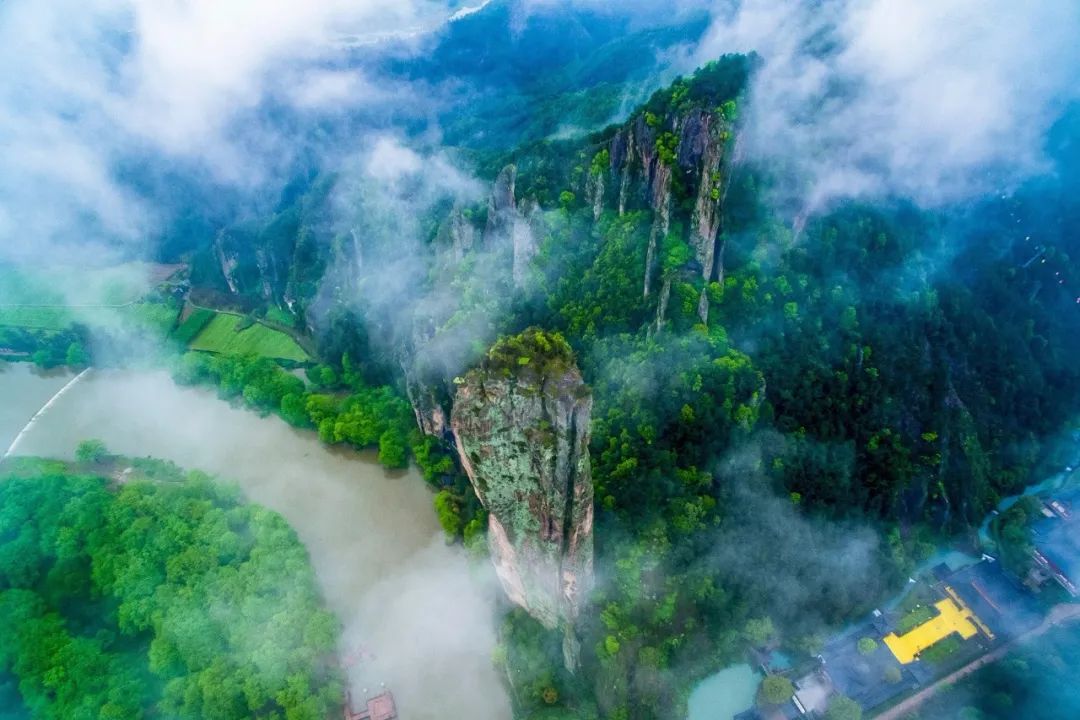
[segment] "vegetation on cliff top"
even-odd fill
[[[483,364],[486,370],[505,375],[517,374],[523,372],[534,373],[539,376],[554,376],[562,374],[573,367],[575,362],[573,350],[561,333],[542,330],[537,327],[531,327],[518,334],[500,338],[488,352]]]

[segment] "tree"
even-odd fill
[[[17,676],[19,692],[36,717],[114,720],[153,717],[202,718],[252,717],[251,708],[260,708],[259,717],[326,718],[340,702],[341,691],[332,657],[339,630],[336,618],[322,607],[307,553],[283,518],[267,510],[242,503],[240,491],[195,472],[184,477],[173,464],[144,458],[124,460],[135,471],[131,482],[116,486],[77,467],[42,461],[35,473],[0,475],[0,516],[20,531],[0,535],[0,663],[3,672]],[[85,441],[78,449],[83,462],[107,456],[101,441]],[[105,600],[113,611],[80,613],[76,627],[69,629],[68,607],[93,607]],[[178,475],[174,482],[152,483],[152,479]]]
[[[762,682],[759,691],[759,699],[763,704],[776,705],[783,703],[790,699],[794,693],[794,688],[792,682],[785,676],[772,674],[765,677]]]
[[[293,393],[289,393],[281,398],[280,415],[286,422],[295,427],[312,427],[313,424],[307,410],[306,396]]]
[[[386,468],[397,469],[408,467],[408,458],[405,440],[396,428],[392,428],[383,432],[379,439],[378,459]]]
[[[825,714],[825,720],[862,720],[863,712],[862,708],[853,700],[845,696],[837,695],[831,701]]]
[[[884,677],[887,682],[891,684],[896,684],[900,682],[902,678],[902,673],[899,667],[895,666],[889,666],[884,672]]]
[[[744,635],[749,643],[753,646],[760,647],[767,645],[775,638],[775,629],[771,619],[767,617],[748,619],[744,629]]]
[[[103,441],[95,439],[88,439],[79,443],[76,450],[76,458],[80,463],[95,464],[104,461],[109,455],[106,445]]]
[[[57,363],[53,359],[51,353],[45,349],[39,349],[32,354],[31,358],[34,364],[43,368],[50,368],[55,367]]]
[[[815,656],[821,653],[824,647],[825,641],[820,635],[813,633],[795,638],[793,643],[795,648],[811,656]]]
[[[448,539],[456,538],[461,531],[462,520],[460,514],[460,507],[453,493],[449,490],[444,489],[435,495],[434,504],[440,523]]]
[[[88,365],[90,361],[90,357],[85,348],[80,342],[71,342],[67,348],[65,358],[65,364],[69,366],[79,367]]]
[[[860,653],[864,655],[871,655],[878,647],[878,643],[872,638],[868,637],[864,637],[859,639],[857,646]]]

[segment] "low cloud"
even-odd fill
[[[295,130],[274,125],[282,110],[314,111],[355,109],[402,98],[379,88],[377,79],[349,69],[341,37],[356,42],[435,26],[451,12],[447,3],[430,0],[395,2],[324,0],[294,4],[285,0],[165,3],[148,0],[60,0],[51,4],[16,0],[0,8],[0,142],[5,148],[5,167],[0,176],[0,260],[59,253],[96,256],[108,248],[144,249],[149,236],[166,224],[170,197],[156,197],[144,187],[146,176],[176,171],[203,184],[219,184],[251,191],[273,183],[305,145]]]
[[[865,609],[888,590],[892,579],[882,560],[879,535],[868,526],[823,522],[800,514],[788,498],[777,496],[760,469],[762,445],[782,441],[765,433],[731,454],[719,467],[725,490],[724,502],[731,507],[716,537],[713,550],[706,560],[709,569],[723,579],[725,586],[746,593],[760,613],[810,632],[838,623],[855,609]]]
[[[1044,136],[1068,103],[1080,97],[1075,78],[1080,62],[1080,6],[1070,0],[1015,3],[1008,0],[921,0],[901,4],[887,0],[822,0],[813,3],[731,0],[710,3],[713,22],[703,41],[691,52],[688,65],[698,65],[727,52],[759,52],[764,62],[750,95],[745,149],[754,157],[793,164],[800,183],[794,194],[811,211],[839,198],[902,195],[930,207],[1012,187],[1029,176],[1045,171]]]

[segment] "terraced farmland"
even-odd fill
[[[250,354],[271,358],[303,362],[309,359],[308,354],[290,337],[286,334],[257,323],[244,327],[248,320],[238,315],[219,313],[198,333],[190,345],[190,349],[223,354],[241,355]]]

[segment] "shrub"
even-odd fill
[[[783,703],[790,699],[794,693],[794,688],[792,683],[788,678],[781,675],[767,675],[762,682],[759,691],[759,698],[763,704],[776,705]]]

